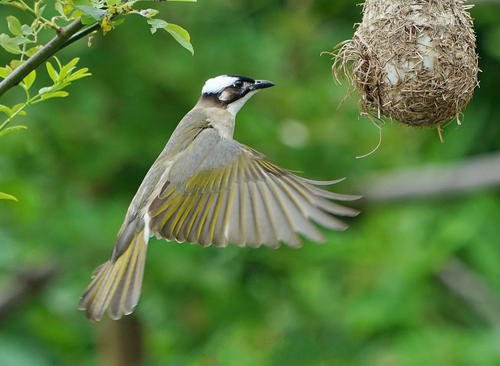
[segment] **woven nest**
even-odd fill
[[[473,22],[468,12],[470,6],[466,6],[462,0],[366,0],[363,6],[363,21],[357,27],[353,39],[342,43],[334,58],[334,71],[336,78],[340,71],[346,75],[361,95],[361,110],[378,118],[387,117],[412,126],[441,126],[459,116],[464,107],[468,104],[478,83],[478,57],[476,53],[476,39],[473,27]]]

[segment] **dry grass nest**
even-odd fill
[[[463,109],[469,102],[478,83],[478,57],[476,53],[476,40],[472,19],[468,12],[469,8],[462,0],[366,0],[363,6],[363,20],[357,27],[353,39],[340,44],[334,56],[334,72],[336,79],[341,74],[346,75],[360,94],[362,112],[367,113],[377,118],[386,117],[411,126],[435,126],[440,127],[454,118],[460,123],[459,117]]]

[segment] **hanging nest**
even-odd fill
[[[353,39],[342,43],[334,57],[334,73],[338,80],[339,71],[346,75],[360,94],[362,111],[378,118],[387,117],[411,126],[433,126],[440,127],[454,118],[460,123],[459,118],[461,112],[471,99],[475,88],[478,84],[478,57],[476,53],[476,40],[472,19],[468,11],[471,6],[466,6],[463,0],[366,0],[363,6],[363,20],[357,27]]]

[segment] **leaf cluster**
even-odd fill
[[[0,33],[0,47],[14,57],[4,66],[0,68],[0,78],[5,79],[32,57],[43,51],[49,45],[42,43],[43,36],[55,33],[56,38],[70,24],[76,20],[80,22],[85,28],[78,33],[71,35],[67,43],[69,44],[100,29],[104,35],[117,27],[130,15],[138,15],[146,19],[153,35],[159,29],[163,29],[185,48],[194,54],[189,33],[180,26],[155,17],[160,13],[155,9],[137,7],[140,1],[100,0],[58,0],[54,1],[42,0],[0,0],[0,5],[8,6],[24,11],[29,20],[21,20],[12,14],[6,17],[8,33]],[[26,129],[26,125],[12,125],[12,121],[17,117],[25,115],[27,107],[53,98],[60,98],[68,96],[66,89],[70,84],[77,80],[91,75],[85,67],[76,69],[79,58],[74,58],[66,63],[62,62],[54,56],[55,66],[49,61],[45,63],[47,72],[53,84],[44,86],[34,91],[34,85],[37,79],[36,66],[19,82],[19,86],[24,91],[25,97],[24,101],[10,106],[0,104],[0,112],[6,115],[4,122],[0,122],[0,138],[12,132]],[[1,193],[0,199],[15,199],[13,196]],[[169,0],[173,1],[197,1],[195,0]]]

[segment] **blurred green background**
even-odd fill
[[[75,306],[95,267],[107,258],[127,206],[146,172],[182,116],[195,104],[203,82],[213,75],[232,73],[273,80],[278,86],[255,97],[238,116],[236,138],[266,154],[270,160],[314,179],[350,178],[335,189],[340,192],[357,193],[376,174],[433,163],[459,162],[468,157],[500,151],[500,4],[484,2],[473,9],[481,59],[481,86],[463,117],[463,126],[450,125],[445,132],[445,143],[441,145],[435,130],[410,129],[391,123],[384,126],[382,147],[372,156],[359,160],[354,157],[369,151],[378,143],[378,130],[358,113],[355,95],[338,108],[348,89],[332,82],[330,57],[319,55],[353,34],[353,24],[361,20],[361,8],[349,0],[199,0],[198,4],[167,3],[158,5],[163,18],[189,28],[196,52],[194,58],[165,33],[152,36],[141,18],[131,19],[104,37],[96,36],[90,49],[84,40],[63,51],[62,59],[81,56],[80,66],[88,66],[94,75],[70,87],[71,97],[32,107],[24,119],[31,129],[2,138],[0,146],[0,189],[20,197],[20,203],[0,202],[0,298],[14,289],[19,272],[53,263],[58,268],[57,276],[40,292],[0,319],[0,365],[112,365],[114,342],[126,342],[115,352],[139,352],[146,365],[500,365],[500,309],[496,306],[500,287],[500,197],[498,189],[477,190],[464,194],[390,202],[356,202],[363,212],[345,233],[328,233],[328,243],[320,246],[308,242],[298,251],[283,246],[280,250],[235,248],[216,249],[151,240],[142,295],[135,317],[124,322],[91,324]],[[472,300],[442,279],[452,268],[475,280],[471,283],[457,279],[459,285],[488,297]],[[6,30],[5,16],[13,11],[1,7],[0,28]],[[16,92],[8,93],[5,100],[15,100]]]

